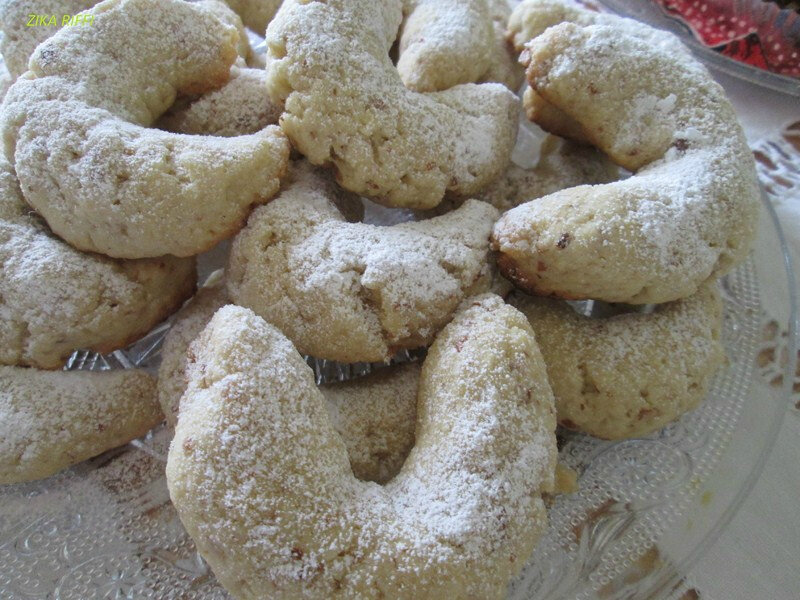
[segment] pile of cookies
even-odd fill
[[[744,260],[752,246],[759,207],[754,163],[732,107],[710,75],[672,35],[626,19],[591,11],[572,0],[525,0],[512,10],[506,0],[206,0],[2,1],[4,54],[9,85],[0,109],[0,417],[0,484],[40,479],[143,434],[164,419],[176,429],[167,464],[168,489],[182,522],[221,583],[234,597],[499,598],[526,562],[547,522],[542,495],[555,491],[556,424],[607,440],[650,434],[700,403],[725,356],[720,339],[722,306],[716,280]],[[75,349],[109,352],[133,342],[175,312],[157,378],[135,369],[96,373],[58,370]],[[319,386],[302,355],[344,363],[391,362],[400,350],[428,349],[422,362],[388,366],[349,381]],[[533,168],[511,162],[521,111],[549,133]],[[196,289],[195,257],[232,238],[227,266]],[[414,219],[387,227],[364,223],[365,198],[393,210],[413,211]],[[29,13],[84,11],[63,28],[24,27]],[[591,299],[612,304],[603,318],[584,317],[566,301]],[[266,35],[266,56],[252,51],[245,27]],[[624,306],[656,304],[645,312]]]

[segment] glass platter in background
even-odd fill
[[[665,13],[656,2],[649,0],[581,0],[588,4],[595,4],[605,8],[614,13],[634,18],[658,28],[670,31],[678,36],[695,54],[698,58],[713,68],[753,84],[769,89],[800,97],[800,79],[767,71],[733,59],[720,53],[698,41],[687,25],[678,19]]]
[[[723,337],[729,365],[719,373],[705,403],[682,419],[648,438],[612,443],[564,432],[560,458],[580,473],[580,492],[555,499],[550,512],[551,526],[519,578],[511,584],[511,599],[634,598],[668,598],[682,574],[713,543],[747,495],[771,449],[786,408],[793,377],[793,364],[782,367],[783,387],[772,387],[759,376],[755,360],[762,349],[761,332],[767,317],[762,308],[762,294],[780,297],[788,311],[779,320],[786,332],[789,356],[797,355],[795,292],[786,246],[770,203],[764,200],[758,245],[751,259],[722,281],[725,310]],[[220,599],[228,597],[197,553],[170,503],[163,472],[171,431],[163,425],[143,438],[41,482],[0,487],[0,599],[92,599],[97,598]],[[140,366],[155,370],[168,322],[129,348],[106,356],[76,352],[68,368],[99,370]],[[311,361],[319,380],[355,377],[372,369],[368,364],[342,369],[339,365]],[[516,157],[521,164],[533,162],[536,133],[524,126]],[[373,223],[407,218],[400,212],[370,208]],[[205,259],[200,271],[209,272],[225,254],[224,249]],[[761,171],[766,185],[771,173]]]

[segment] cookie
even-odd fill
[[[399,473],[415,441],[415,427],[417,419],[417,394],[420,377],[420,364],[410,363],[381,369],[365,376],[342,382],[329,383],[319,387],[324,398],[333,429],[340,435],[345,445],[354,475],[361,480],[385,484]]]
[[[584,184],[595,184],[611,182],[619,178],[619,168],[610,161],[596,149],[552,136],[548,136],[541,145],[539,159],[530,170],[512,163],[503,176],[476,195],[477,198],[491,204],[502,212],[560,190]]]
[[[106,353],[125,346],[143,335],[177,309],[192,294],[195,284],[195,260],[170,257],[136,260],[117,260],[76,250],[58,238],[24,201],[12,168],[0,157],[0,263],[3,267],[0,271],[0,364],[30,366],[51,369],[60,368],[75,349],[87,349]]]
[[[389,55],[403,17],[402,1],[336,0],[325,2],[302,2],[286,1],[268,27],[266,39],[268,48],[268,89],[273,102],[286,106],[279,122],[295,147],[315,165],[330,164],[334,166],[341,186],[388,206],[428,209],[438,205],[446,191],[467,198],[501,175],[508,165],[517,130],[518,100],[507,88],[498,84],[465,84],[436,93],[422,94],[406,89]]]
[[[117,370],[104,372],[64,371],[43,371],[18,367],[0,366],[0,484],[17,483],[45,478],[73,465],[142,436],[164,419],[155,397],[155,380],[142,370]]]
[[[294,179],[273,202],[255,211],[232,245],[227,272],[227,290],[233,303],[250,308],[282,331],[303,354],[343,362],[377,362],[389,359],[398,349],[426,346],[450,319],[462,299],[488,290],[492,282],[488,238],[498,211],[484,202],[469,200],[457,211],[425,221],[382,227],[360,223],[348,223],[333,201],[337,193],[317,172],[307,167],[294,173]]]
[[[266,72],[260,69],[233,67],[230,80],[219,89],[207,93],[187,103],[175,105],[159,119],[157,126],[162,129],[177,133],[231,137],[253,134],[277,123],[283,108],[269,101],[266,90]]]
[[[239,15],[246,26],[260,35],[264,34],[268,24],[280,6],[282,0],[225,0],[228,5]]]
[[[76,248],[119,258],[145,258],[164,255],[191,256],[206,251],[241,228],[252,206],[268,201],[277,190],[288,163],[289,144],[278,127],[269,127],[254,134],[232,138],[177,135],[148,127],[172,104],[178,94],[198,94],[218,88],[228,81],[239,34],[202,5],[173,0],[110,0],[92,9],[93,26],[64,28],[38,47],[30,62],[31,70],[10,88],[0,112],[0,122],[7,156],[15,167],[26,201],[41,214],[53,231]],[[121,53],[125,47],[137,47],[137,52]]]
[[[501,83],[516,93],[524,83],[524,68],[518,63],[518,53],[506,37],[506,31],[511,12],[510,4],[505,0],[489,0],[489,9],[492,21],[494,40],[489,55],[489,63],[488,68],[477,82],[494,82]]]
[[[199,0],[198,4],[209,10],[223,22],[236,28],[238,33],[237,52],[247,65],[255,66],[254,62],[258,63],[258,59],[252,49],[249,38],[242,20],[240,16],[230,8],[228,4],[223,0]]]
[[[754,161],[732,107],[721,88],[687,50],[665,52],[679,44],[672,35],[618,18],[584,26],[566,22],[549,28],[529,44],[526,53],[528,82],[539,96],[578,123],[586,137],[616,163],[635,173],[632,177],[607,184],[569,188],[512,209],[499,220],[493,232],[493,248],[499,252],[498,264],[502,273],[520,287],[533,293],[571,299],[589,298],[638,304],[666,302],[691,296],[705,280],[718,278],[743,261],[752,247],[759,211],[759,196]]]
[[[188,387],[166,466],[170,497],[183,524],[222,585],[237,599],[282,596],[311,598],[444,597],[504,598],[509,581],[527,561],[547,519],[541,493],[552,488],[556,458],[555,419],[551,394],[538,348],[525,317],[493,295],[473,298],[435,340],[423,365],[419,388],[416,443],[398,476],[384,486],[359,481],[352,475],[344,442],[334,430],[312,372],[286,337],[249,310],[230,306],[220,309],[193,346]]]
[[[714,284],[704,284],[695,294],[688,298],[656,306],[652,313],[630,312],[602,318],[590,318],[577,313],[565,302],[515,293],[509,301],[528,317],[542,351],[555,397],[559,423],[563,426],[606,439],[623,439],[643,436],[657,430],[698,405],[705,397],[713,377],[724,361],[724,351],[720,336],[722,325],[722,305],[719,292]]]
[[[494,43],[494,30],[488,0],[406,0],[404,8],[405,15],[398,40],[398,59],[396,67],[402,81],[407,88],[419,92],[428,92],[445,90],[462,83],[473,83],[488,71]]]

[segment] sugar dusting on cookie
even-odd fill
[[[218,313],[193,349],[196,357],[167,469],[171,495],[185,524],[220,580],[240,598],[255,598],[279,591],[311,598],[406,593],[411,595],[444,594],[503,598],[508,579],[522,567],[544,525],[545,513],[539,494],[551,487],[555,462],[554,412],[542,361],[525,318],[497,297],[483,296],[466,306],[432,346],[421,376],[417,442],[399,475],[383,487],[353,479],[341,439],[334,434],[309,370],[285,338],[247,310],[228,306]]]
[[[672,35],[620,17],[579,13],[569,21],[550,28],[529,43],[526,56],[529,82],[537,94],[569,118],[579,123],[589,139],[613,160],[636,174],[627,179],[604,185],[578,187],[556,193],[508,212],[494,228],[494,246],[501,252],[500,269],[528,290],[570,298],[592,298],[615,302],[645,303],[670,301],[692,294],[705,279],[721,276],[744,259],[752,244],[758,212],[758,195],[753,159],[735,114],[721,87]],[[559,16],[558,2],[526,3],[527,10],[553,10]],[[567,249],[559,247],[558,240],[567,231],[572,239]]]
[[[91,348],[101,351],[112,351],[140,337],[179,306],[193,291],[195,274],[193,260],[170,257],[136,261],[119,261],[98,255],[79,252],[55,236],[24,201],[12,168],[0,158],[0,265],[0,311],[3,317],[0,327],[0,364],[28,365],[46,368],[58,368],[74,350]]]
[[[437,331],[448,322],[460,301],[472,294],[487,291],[491,283],[488,238],[498,210],[482,202],[470,201],[456,211],[431,220],[385,227],[347,223],[333,202],[337,193],[310,164],[296,164],[292,182],[274,202],[255,211],[233,245],[228,272],[228,288],[232,301],[252,309],[282,329],[304,354],[345,362],[369,362],[387,360],[397,349],[420,347],[430,342]]]
[[[573,429],[606,439],[623,439],[647,435],[695,407],[705,397],[712,378],[724,361],[724,350],[720,336],[722,327],[722,302],[715,284],[709,282],[688,298],[659,305],[649,313],[630,312],[592,319],[578,314],[563,302],[515,293],[510,302],[525,313],[536,333],[550,375],[560,421]]]
[[[267,30],[268,60],[268,85],[273,102],[286,102],[280,124],[295,146],[314,164],[333,164],[338,172],[338,180],[345,188],[393,207],[431,208],[440,202],[447,190],[467,198],[498,176],[508,164],[517,129],[517,98],[500,84],[468,84],[424,95],[406,89],[388,55],[402,21],[402,0],[375,3],[370,0],[333,0],[326,2],[285,2]]]
[[[16,367],[0,366],[0,483],[11,483],[39,479],[143,435],[163,419],[155,397],[155,380],[141,370],[120,370],[102,373],[46,371]]]

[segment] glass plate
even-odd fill
[[[580,473],[580,492],[557,498],[550,509],[551,526],[531,560],[509,591],[512,598],[562,599],[585,598],[666,598],[679,583],[683,573],[713,543],[750,491],[771,449],[787,405],[795,372],[792,360],[772,370],[780,375],[780,386],[770,386],[756,369],[756,358],[761,354],[763,324],[776,322],[785,333],[788,356],[797,355],[795,288],[786,245],[770,202],[764,201],[759,241],[752,258],[723,281],[725,304],[724,340],[729,364],[718,376],[707,399],[697,410],[649,438],[612,443],[562,431],[560,458]],[[0,487],[0,599],[186,598],[213,599],[228,598],[196,551],[170,503],[163,472],[171,431],[162,425],[144,438],[40,482]],[[73,355],[68,368],[99,370],[140,366],[155,370],[167,322],[128,349],[105,356],[82,352]],[[369,365],[343,370],[336,365],[313,362],[319,380],[350,377],[370,371]],[[785,314],[766,316],[761,303],[766,296],[784,299]],[[226,254],[220,249],[204,260],[200,271],[210,272]],[[521,145],[535,141],[537,132],[525,125]],[[776,193],[769,170],[761,171],[762,180],[771,194]],[[375,220],[384,221],[387,216],[373,206]],[[393,210],[392,217],[405,219],[409,216]]]
[[[723,281],[725,304],[724,340],[730,364],[716,379],[709,397],[697,410],[649,438],[612,443],[564,432],[561,459],[580,473],[580,492],[558,498],[550,509],[551,527],[523,574],[512,586],[512,598],[636,598],[665,596],[684,571],[714,541],[752,487],[771,448],[787,404],[792,372],[787,365],[782,389],[771,387],[757,375],[755,364],[763,320],[760,292],[782,295],[791,309],[787,319],[790,357],[796,354],[793,282],[787,265],[776,283],[774,269],[769,275],[769,290],[762,288],[761,266],[788,262],[782,235],[770,205],[765,200],[763,230],[755,255]],[[0,487],[0,598],[54,598],[59,600],[101,598],[222,598],[227,597],[196,552],[169,501],[163,471],[171,431],[163,426],[142,439],[41,482]],[[154,366],[165,325],[129,349],[106,357],[75,355],[72,367],[103,369],[140,364]]]

